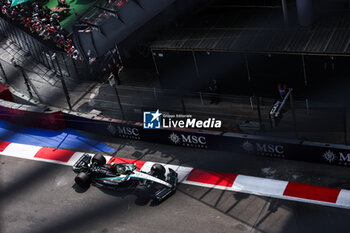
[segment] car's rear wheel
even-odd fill
[[[166,171],[164,166],[160,164],[154,164],[151,168],[151,174],[156,177],[160,179],[165,179],[165,171]]]
[[[96,163],[98,165],[102,165],[106,164],[106,160],[104,156],[100,154],[96,154],[92,159],[92,163]]]
[[[80,187],[84,189],[88,189],[90,187],[91,181],[90,176],[84,172],[80,172],[75,178],[75,183]]]

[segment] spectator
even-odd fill
[[[67,4],[65,0],[57,0],[58,3],[58,7],[62,7],[69,8],[70,6],[71,5]]]
[[[286,84],[279,83],[277,87],[279,94],[282,100],[283,100],[286,95],[288,91],[288,88]]]
[[[29,1],[10,8],[12,0],[0,0],[0,4],[1,14],[6,17],[21,24],[33,33],[36,33],[45,40],[51,40],[56,43],[56,46],[60,48],[66,47],[67,43],[68,44],[72,45],[71,39],[67,38],[68,33],[61,27],[59,22],[60,16],[56,13],[50,14],[51,12],[47,6],[43,7],[42,2],[38,1],[29,2]],[[61,0],[63,4],[66,4],[65,0]]]
[[[34,12],[37,13],[39,13],[39,5],[37,4],[35,4],[34,8]]]

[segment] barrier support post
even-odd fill
[[[70,110],[72,110],[72,106],[71,106],[69,93],[64,79],[62,76],[59,76],[59,77],[61,81],[61,82],[64,92],[68,106]]]
[[[293,122],[295,134],[297,138],[298,136],[297,129],[296,120],[295,109],[293,96],[292,91],[292,89],[291,89],[289,97],[290,99],[290,103],[292,111]]]
[[[344,126],[344,144],[347,145],[347,110],[345,106],[343,109]]]
[[[257,107],[259,122],[260,127],[260,131],[263,131],[262,119],[261,114],[260,104],[262,97],[257,97]]]
[[[186,114],[186,110],[185,106],[184,99],[183,95],[181,95],[181,103],[184,114]]]
[[[113,85],[116,95],[118,104],[121,112],[122,117],[123,121],[125,118],[123,110],[120,99],[118,91],[116,85]]]
[[[154,64],[155,70],[158,77],[159,75],[159,71],[157,63],[155,57],[153,53],[153,50],[151,50],[152,59]]]
[[[58,62],[58,58],[56,56],[54,59],[56,62],[57,67],[59,71],[59,74],[58,75],[61,81],[62,86],[64,91],[65,96],[69,109],[72,110],[72,106],[71,106],[69,93],[64,79],[62,71]]]
[[[27,90],[30,96],[30,98],[33,98],[33,95],[31,91],[28,79],[26,74],[23,68],[21,67],[19,67],[22,73],[23,79],[24,77],[25,84],[27,88]]]
[[[9,84],[9,82],[7,78],[7,76],[4,70],[1,61],[0,63],[0,68],[4,78],[7,84]]]

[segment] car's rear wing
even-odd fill
[[[91,160],[91,156],[89,154],[85,153],[84,153],[73,166],[72,168],[75,173],[79,173],[80,172],[86,168],[88,168],[88,164],[89,165]]]

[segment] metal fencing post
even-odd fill
[[[159,71],[157,63],[155,57],[153,53],[153,50],[151,50],[152,58],[155,68],[155,70],[158,77],[159,75]]]
[[[203,96],[202,97],[202,92],[199,92],[201,103],[203,105],[204,105]]]
[[[79,74],[79,73],[74,59],[72,58],[71,58],[74,69],[77,76],[78,78]]]
[[[65,57],[67,55],[63,55],[63,53],[61,53],[61,56],[65,65],[65,67],[69,77],[71,77],[68,66],[67,65]]]
[[[253,102],[253,97],[249,97],[250,101],[250,103],[252,111],[254,111]]]
[[[181,95],[181,102],[184,114],[186,114],[186,110],[185,106],[184,99],[183,95]]]
[[[119,95],[116,85],[113,85],[116,95],[120,110],[122,115],[122,119],[124,120],[125,118],[122,106]]]
[[[292,113],[294,128],[295,134],[297,138],[298,136],[297,129],[296,118],[295,109],[293,95],[291,91],[289,98],[290,98],[290,104],[292,109]]]
[[[0,63],[0,68],[4,78],[7,84],[9,84],[9,82],[7,78],[7,76],[4,70],[1,61]]]
[[[192,55],[195,67],[195,69],[197,77],[200,77],[200,74],[198,65],[194,50],[192,50]]]
[[[64,79],[62,76],[59,76],[59,77],[61,81],[62,86],[65,94],[66,100],[70,110],[72,110],[72,106],[71,106],[69,93]]]
[[[304,84],[306,88],[308,86],[308,82],[306,70],[306,67],[304,55],[301,55],[302,61],[303,74],[304,78]]]
[[[31,91],[29,83],[28,78],[23,68],[21,67],[19,67],[22,73],[22,75],[24,79],[28,92],[30,96],[30,98],[33,98],[33,95]]]
[[[262,97],[256,97],[257,102],[257,106],[258,116],[259,120],[260,130],[263,131],[263,127],[261,113],[260,104]]]
[[[306,101],[306,107],[307,115],[309,115],[309,101],[307,97],[305,101]]]
[[[248,60],[248,58],[246,54],[244,56],[244,60],[246,69],[247,75],[248,80],[251,81],[251,74],[249,65]]]
[[[347,144],[347,109],[345,106],[343,109],[344,126],[344,142],[346,146]]]
[[[71,106],[69,93],[63,76],[61,69],[58,62],[58,58],[55,57],[54,59],[56,62],[57,66],[59,70],[59,74],[58,75],[61,81],[62,86],[65,94],[66,100],[70,110],[72,110],[72,106]]]
[[[61,77],[63,77],[63,75],[62,70],[58,61],[58,55],[56,52],[56,57],[55,55],[54,59],[56,62],[57,68]]]

